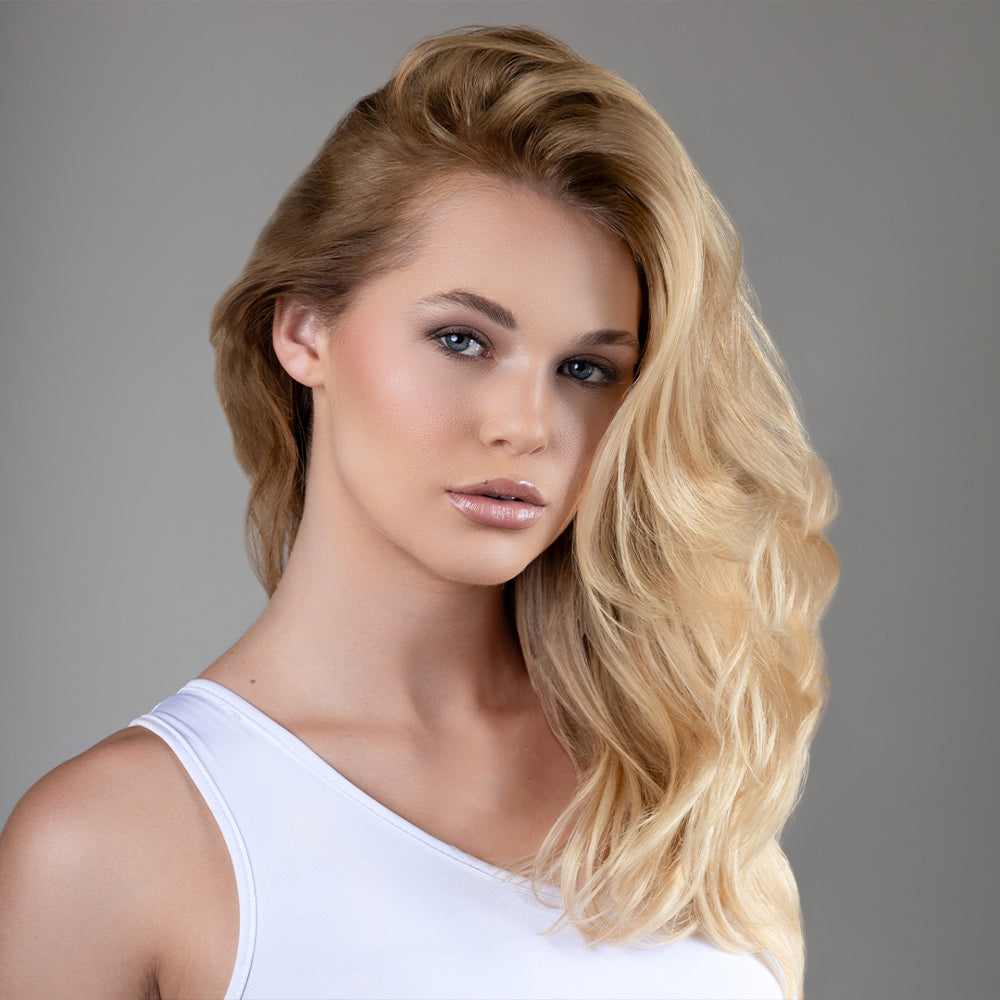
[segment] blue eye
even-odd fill
[[[451,331],[436,335],[436,339],[446,352],[461,356],[470,357],[479,356],[487,352],[485,346],[471,334],[463,331]]]
[[[616,374],[594,363],[581,359],[576,359],[565,362],[562,367],[563,372],[571,378],[580,382],[596,384],[613,382],[617,381]]]

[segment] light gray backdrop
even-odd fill
[[[243,556],[241,525],[245,490],[213,392],[206,322],[215,298],[239,270],[265,217],[350,102],[384,82],[398,56],[419,37],[463,23],[527,22],[551,31],[637,84],[668,117],[738,224],[766,319],[801,391],[808,425],[844,496],[833,536],[842,557],[842,586],[825,625],[833,699],[817,740],[810,784],[786,838],[803,894],[809,949],[807,993],[817,997],[931,998],[996,996],[997,867],[997,546],[998,5],[957,3],[706,3],[555,3],[0,4],[0,433],[2,437],[0,819],[39,774],[126,723],[196,674],[240,634],[264,604]]]

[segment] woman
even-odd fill
[[[835,560],[822,534],[833,510],[829,480],[806,440],[771,346],[755,317],[731,226],[667,125],[627,83],[532,29],[474,29],[430,40],[411,50],[388,85],[355,106],[280,205],[212,320],[219,389],[251,487],[247,529],[255,567],[272,600],[244,638],[174,698],[45,778],[24,798],[4,831],[0,864],[0,992],[6,997],[658,996],[777,996],[801,991],[802,941],[795,884],[776,840],[799,789],[824,690],[816,624],[833,586]]]

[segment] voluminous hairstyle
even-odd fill
[[[823,534],[835,507],[829,476],[807,441],[779,359],[757,316],[734,228],[667,123],[631,85],[548,36],[529,28],[475,28],[427,40],[408,53],[386,86],[360,101],[344,118],[267,223],[242,275],[217,304],[212,326],[219,392],[233,431],[237,456],[251,481],[247,539],[258,575],[270,594],[277,586],[303,511],[312,396],[285,373],[270,346],[274,304],[279,295],[311,302],[335,319],[365,280],[405,262],[419,244],[421,208],[455,172],[472,172],[531,187],[587,214],[619,237],[632,254],[645,289],[644,349],[637,377],[597,451],[572,528],[512,582],[516,622],[527,666],[552,726],[578,768],[579,789],[533,863],[534,878],[561,886],[564,917],[592,941],[649,942],[699,933],[728,949],[756,952],[779,968],[789,995],[801,989],[804,956],[797,890],[777,840],[799,792],[826,688],[817,628],[836,578],[836,559]]]

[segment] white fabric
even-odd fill
[[[136,721],[164,739],[182,762],[212,811],[229,847],[239,890],[240,926],[238,954],[226,997],[253,1000],[331,1000],[335,998],[679,998],[779,998],[782,993],[774,976],[757,957],[732,955],[695,938],[653,947],[588,946],[572,928],[544,936],[559,912],[537,901],[523,883],[431,836],[379,804],[341,776],[297,738],[228,689],[199,678]]]

